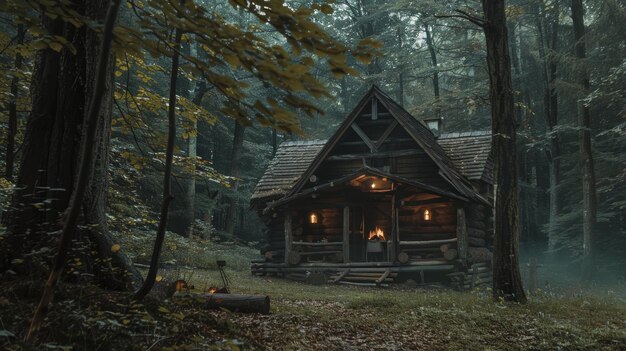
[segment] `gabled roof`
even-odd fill
[[[450,159],[436,141],[435,137],[428,127],[416,119],[377,87],[374,85],[362,99],[356,107],[343,122],[335,133],[317,155],[308,168],[290,191],[287,196],[291,196],[299,192],[309,177],[313,174],[320,164],[328,155],[338,141],[359,115],[368,102],[373,98],[378,99],[412,138],[426,153],[439,168],[440,175],[461,195],[470,199],[487,203],[489,202],[474,190],[468,180],[463,177],[455,168]]]
[[[306,170],[319,152],[326,143],[326,140],[314,140],[312,141],[290,141],[281,143],[278,148],[274,157],[270,163],[256,186],[251,199],[253,201],[263,198],[278,197],[283,196],[288,193]]]
[[[454,141],[462,135],[457,133],[442,135],[438,141],[428,127],[416,119],[377,87],[373,86],[347,117],[328,141],[288,142],[281,144],[274,159],[257,185],[251,201],[268,197],[293,196],[299,192],[311,175],[330,153],[334,146],[372,98],[378,99],[411,137],[426,153],[438,167],[440,176],[449,183],[459,196],[487,203],[484,198],[474,191],[468,179],[481,179],[489,182],[491,178],[489,165],[490,135],[486,134],[475,135],[481,139],[473,143],[473,151],[480,150],[479,155],[474,154],[464,151],[465,145]],[[463,138],[470,137],[464,133]]]
[[[454,133],[449,133],[441,134],[437,141],[452,161],[458,170],[466,177],[471,180],[481,180],[493,185],[493,162],[490,156],[491,152],[491,131],[474,131],[476,132]]]

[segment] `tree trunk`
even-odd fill
[[[592,278],[594,271],[593,243],[597,209],[596,202],[596,191],[594,161],[592,153],[591,126],[589,108],[584,102],[584,98],[589,94],[590,82],[585,60],[586,56],[584,16],[584,8],[582,0],[572,0],[571,8],[574,32],[575,46],[575,51],[580,69],[578,73],[580,88],[577,104],[579,135],[579,148],[582,171],[583,217],[583,250],[582,279],[587,282]]]
[[[154,285],[158,271],[161,251],[165,236],[167,226],[169,206],[173,198],[171,191],[171,181],[173,157],[176,135],[176,94],[178,77],[180,50],[182,34],[182,29],[176,28],[175,30],[172,61],[170,75],[170,83],[168,103],[168,134],[165,165],[163,183],[163,193],[160,214],[160,219],[158,227],[151,257],[150,266],[143,284],[135,293],[133,297],[137,300],[142,300],[150,291]],[[180,0],[182,6],[185,0]]]
[[[433,67],[433,90],[435,101],[435,114],[437,118],[441,118],[441,111],[440,94],[439,81],[438,66],[437,55],[435,50],[434,43],[433,34],[428,24],[424,25],[426,36],[426,41],[428,49],[430,54],[432,67]]]
[[[404,66],[403,64],[399,64],[398,71],[399,69],[398,78],[398,84],[397,101],[400,106],[404,106]],[[403,48],[402,33],[400,27],[397,31],[398,47],[399,52],[401,52]]]
[[[185,164],[176,168],[180,171],[175,179],[172,179],[172,195],[174,199],[170,206],[168,217],[168,230],[182,236],[186,237],[191,234],[193,223],[195,216],[194,210],[195,190],[195,166],[189,164]],[[197,137],[189,135],[187,138],[182,138],[182,132],[181,136],[177,143],[184,152],[180,157],[193,165],[197,153]],[[190,82],[184,75],[178,75],[177,83],[176,85],[179,96],[189,99],[190,95]],[[183,55],[189,56],[191,52],[191,47],[187,42],[180,45]],[[197,132],[197,122],[193,121],[191,128],[192,134]],[[194,95],[194,102],[198,98]],[[183,127],[179,129],[183,132]]]
[[[85,195],[89,193],[90,179],[93,184],[93,167],[97,162],[97,151],[99,144],[96,139],[100,125],[97,120],[108,117],[101,114],[101,107],[106,97],[107,81],[111,83],[111,45],[113,38],[113,30],[121,0],[113,0],[108,9],[103,30],[103,39],[99,50],[95,51],[96,64],[94,66],[94,72],[87,71],[94,79],[91,88],[87,113],[84,117],[84,130],[81,145],[78,173],[75,188],[72,194],[71,201],[65,217],[57,254],[38,306],[33,317],[25,339],[27,341],[32,340],[42,322],[54,293],[55,288],[67,260],[78,222]],[[89,49],[90,40],[86,39],[85,48]],[[110,100],[108,110],[110,120]]]
[[[233,146],[231,156],[231,162],[228,175],[237,178],[240,176],[240,162],[243,146],[245,127],[235,120],[234,136],[233,139]],[[234,234],[236,218],[237,202],[236,194],[238,186],[238,180],[234,179],[231,183],[231,188],[233,195],[228,198],[228,206],[226,220],[225,231],[231,238]]]
[[[492,148],[494,155],[494,167],[496,183],[495,212],[494,227],[495,231],[493,273],[493,290],[494,298],[502,298],[508,301],[525,302],[526,299],[519,270],[519,229],[516,160],[510,155],[516,155],[516,136],[514,116],[514,103],[511,76],[511,68],[508,44],[504,1],[488,0],[482,1],[485,18],[483,25],[487,47],[487,59],[490,81],[490,98],[492,113]]]
[[[17,131],[17,107],[19,91],[19,79],[18,74],[21,69],[23,59],[21,54],[17,52],[14,62],[14,74],[11,80],[10,88],[11,100],[9,104],[9,114],[5,163],[5,176],[7,180],[13,180],[15,149],[15,138]],[[25,32],[25,28],[23,24],[17,26],[16,45],[21,45],[23,43]]]
[[[539,35],[539,48],[540,56],[543,61],[544,103],[544,112],[548,128],[547,137],[549,144],[547,152],[548,156],[549,176],[549,209],[548,232],[548,250],[553,253],[557,248],[559,234],[556,222],[560,212],[559,188],[560,178],[560,145],[558,133],[556,129],[558,122],[558,97],[555,85],[556,79],[556,61],[555,54],[558,37],[558,21],[559,7],[557,1],[550,17],[550,30],[545,23],[545,6],[542,6],[541,11],[538,10],[537,21],[537,27]]]
[[[44,26],[51,34],[65,36],[76,48],[78,53],[74,54],[65,49],[58,53],[48,48],[38,53],[32,87],[32,109],[28,118],[17,182],[19,189],[13,199],[13,210],[7,219],[10,237],[3,267],[8,267],[12,258],[22,257],[33,249],[48,244],[49,233],[58,231],[61,225],[60,216],[68,207],[77,185],[77,173],[81,147],[84,142],[87,113],[86,106],[91,103],[100,48],[100,37],[84,26],[79,29],[59,19],[50,20],[44,17]],[[105,202],[108,174],[108,155],[110,135],[111,106],[113,90],[113,56],[109,54],[101,106],[93,140],[94,154],[90,159],[88,180],[82,202],[81,217],[81,227],[78,238],[91,241],[99,255],[100,262],[108,262],[122,269],[114,276],[103,272],[112,271],[107,267],[94,267],[95,273],[108,287],[129,288],[141,282],[141,276],[122,252],[111,252],[112,240],[108,233],[105,212]],[[103,19],[109,1],[85,1],[81,3],[73,3],[74,8],[93,18]],[[45,215],[35,204],[45,203]]]

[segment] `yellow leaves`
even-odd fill
[[[121,249],[121,246],[119,244],[115,244],[111,246],[111,252],[116,253]]]
[[[155,279],[156,282],[160,282],[164,279],[163,278],[161,275],[157,275]]]
[[[128,325],[130,322],[130,320],[128,319],[124,319],[123,321],[122,319],[122,324],[124,325]]]
[[[325,3],[320,6],[320,11],[325,14],[328,15],[332,14],[333,13],[333,9],[330,5]]]
[[[228,54],[224,53],[223,56],[224,60],[234,69],[238,68],[238,67],[241,63],[239,59],[236,55]]]
[[[165,307],[164,306],[160,306],[158,309],[158,311],[162,313],[167,314],[171,313],[171,311]]]

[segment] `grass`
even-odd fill
[[[278,349],[364,349],[495,350],[626,350],[626,305],[617,297],[608,295],[601,298],[590,295],[580,295],[573,297],[557,296],[553,293],[538,292],[526,305],[514,305],[494,302],[487,291],[461,292],[442,290],[349,287],[345,286],[313,286],[272,277],[255,277],[244,271],[229,270],[233,293],[266,294],[272,298],[272,315],[263,317],[235,314],[223,315],[230,319],[236,329],[261,348]],[[196,270],[193,276],[197,286],[217,284],[220,279],[216,271]]]

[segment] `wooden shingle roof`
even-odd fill
[[[258,182],[251,198],[252,201],[263,198],[280,197],[288,193],[304,172],[325,144],[327,140],[315,140],[311,141],[290,141],[281,143],[278,148],[274,157],[270,163],[262,177]]]
[[[459,171],[467,178],[471,180],[482,180],[493,185],[493,162],[490,156],[491,146],[491,131],[476,131],[478,132],[454,133],[447,133],[440,136],[437,141],[449,157]]]

